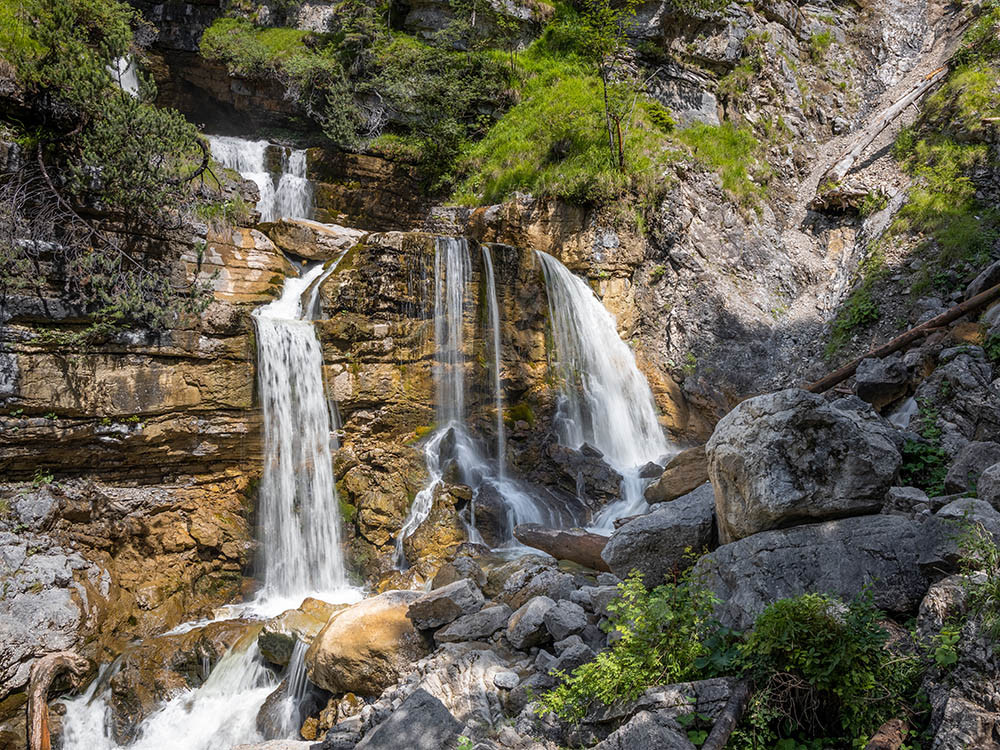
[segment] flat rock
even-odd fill
[[[485,598],[477,585],[469,579],[461,579],[423,595],[412,603],[407,611],[407,615],[419,630],[430,630],[452,622],[462,616],[472,614],[479,611],[485,603]]]
[[[652,511],[625,524],[612,534],[602,554],[613,572],[623,578],[633,570],[640,570],[648,588],[663,584],[667,574],[691,565],[690,552],[713,546],[715,541],[714,524],[715,506],[714,495],[710,485],[704,484],[696,490],[678,499],[656,505]]]
[[[596,570],[611,571],[601,554],[608,540],[606,536],[579,529],[553,529],[537,524],[522,524],[515,527],[513,531],[514,537],[524,545],[538,549],[559,560],[568,560]]]
[[[356,750],[398,750],[403,747],[409,750],[441,750],[455,745],[462,727],[442,702],[419,687],[406,698],[389,717],[366,735],[356,746]]]
[[[435,632],[434,637],[436,643],[475,641],[486,639],[505,627],[512,614],[511,608],[506,603],[487,607],[478,612],[460,617],[448,625]]]
[[[766,530],[827,519],[878,512],[903,460],[895,444],[895,431],[869,407],[856,399],[861,408],[837,408],[818,395],[799,389],[789,389],[745,400],[720,421],[706,446],[721,541],[731,542]]]
[[[920,520],[891,515],[845,519],[760,533],[720,547],[700,560],[695,567],[696,574],[704,574],[706,583],[721,599],[716,613],[722,623],[740,629],[748,629],[764,608],[775,601],[809,592],[829,593],[849,600],[869,586],[876,606],[889,612],[905,614],[915,610],[930,582],[921,565],[935,562],[946,529],[933,517]]]
[[[703,445],[682,451],[670,459],[659,478],[645,490],[645,498],[649,504],[671,501],[691,492],[708,481],[708,467],[705,446]]]

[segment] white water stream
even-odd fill
[[[638,368],[632,351],[618,335],[615,319],[584,280],[576,276],[552,256],[539,251],[547,289],[551,326],[555,345],[551,365],[559,377],[561,390],[557,429],[562,444],[578,449],[586,442],[602,452],[605,460],[623,476],[620,500],[605,507],[594,520],[594,529],[611,530],[615,519],[641,512],[646,506],[639,471],[649,461],[660,461],[672,451],[657,420],[657,410],[649,384]]]
[[[134,61],[131,56],[117,58],[113,64],[106,67],[115,83],[125,92],[134,97],[139,97],[140,93],[138,76]]]
[[[264,140],[253,141],[231,136],[207,136],[213,157],[226,168],[236,171],[243,177],[252,181],[258,186],[259,196],[257,207],[263,222],[275,221],[281,218],[311,218],[313,214],[313,188],[306,176],[306,152],[273,145]],[[268,171],[266,160],[268,147],[281,149],[281,172],[276,176]]]
[[[322,378],[322,355],[318,338],[303,309],[303,296],[337,265],[316,265],[297,278],[288,278],[280,298],[254,312],[257,335],[259,392],[262,404],[265,447],[263,472],[259,493],[259,559],[262,588],[253,602],[222,608],[219,619],[241,616],[267,617],[298,606],[307,595],[335,603],[359,600],[362,592],[347,585],[340,539],[340,510],[332,473],[330,413]],[[267,696],[277,688],[280,678],[263,663],[254,638],[235,647],[221,659],[200,687],[176,694],[141,723],[137,741],[126,746],[135,750],[226,750],[233,745],[263,740],[256,726],[257,715]],[[82,696],[66,701],[63,750],[122,750],[111,735],[109,677],[118,662],[105,668]],[[304,646],[297,643],[288,670],[283,729],[287,736],[295,735],[299,720],[298,706],[305,692]],[[180,626],[171,632],[185,632],[208,621]]]
[[[497,473],[500,478],[504,477],[506,460],[505,430],[503,408],[503,399],[501,379],[501,339],[500,322],[496,290],[495,277],[491,251],[488,246],[483,245],[482,250],[486,279],[487,303],[493,348],[492,355],[494,398],[496,413],[496,449]]]

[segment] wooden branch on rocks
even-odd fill
[[[854,360],[818,381],[806,386],[806,390],[816,393],[823,393],[853,375],[861,361],[870,358],[882,358],[905,347],[936,329],[946,326],[966,315],[977,311],[1000,297],[1000,283],[920,325],[907,331],[883,345]]]
[[[750,683],[746,680],[741,680],[733,686],[729,699],[716,721],[710,733],[702,745],[700,750],[723,750],[729,739],[745,712],[750,696]]]
[[[827,170],[819,184],[822,185],[829,182],[840,182],[864,152],[885,128],[889,126],[908,106],[914,103],[940,81],[948,68],[940,67],[930,73],[913,86],[907,93],[880,113],[876,118],[870,132],[864,135]]]
[[[84,676],[89,667],[88,661],[70,650],[48,654],[36,660],[32,666],[29,677],[27,730],[28,750],[51,750],[51,742],[48,719],[48,695],[52,682],[64,671],[69,671],[74,685]]]

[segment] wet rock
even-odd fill
[[[283,218],[275,222],[261,225],[261,230],[283,251],[310,260],[332,260],[363,240],[368,233],[334,224],[326,224],[305,219]]]
[[[830,593],[848,600],[869,586],[875,605],[887,611],[904,614],[914,610],[929,585],[929,578],[920,565],[934,563],[945,531],[935,517],[919,520],[887,515],[846,519],[759,533],[719,548],[701,559],[694,568],[721,599],[717,614],[723,623],[741,629],[749,628],[758,614],[771,602],[809,592]]]
[[[715,542],[714,518],[715,514],[715,498],[710,484],[704,484],[696,490],[680,498],[654,506],[652,511],[625,524],[613,533],[602,554],[614,573],[620,577],[626,577],[633,569],[642,572],[647,587],[654,587],[664,582],[665,576],[680,568],[689,567],[693,562],[689,552],[713,546]]]
[[[524,650],[542,643],[548,639],[549,635],[545,625],[545,616],[548,611],[556,606],[556,602],[546,596],[536,596],[513,613],[508,623],[507,630],[507,637],[512,646],[520,650]]]
[[[454,746],[462,726],[448,710],[442,702],[424,690],[419,688],[410,694],[388,718],[367,734],[357,746],[357,750],[398,750],[402,747],[417,750],[438,750]]]
[[[553,529],[537,524],[521,524],[514,528],[514,537],[524,545],[538,549],[549,554],[558,560],[568,560],[596,570],[606,571],[611,569],[601,556],[601,552],[608,541],[608,537],[579,529]]]
[[[603,453],[588,444],[584,444],[579,451],[557,443],[551,443],[546,450],[551,461],[562,471],[564,481],[561,483],[564,488],[579,495],[586,505],[595,511],[619,497],[622,476],[603,460]]]
[[[506,504],[500,492],[491,484],[485,484],[475,493],[475,526],[485,543],[492,547],[497,547],[510,538],[511,530]]]
[[[878,410],[905,395],[909,381],[909,375],[902,361],[902,357],[897,353],[884,358],[868,358],[859,363],[855,376],[855,394]]]
[[[721,541],[732,542],[764,530],[824,519],[878,512],[902,462],[891,427],[873,411],[838,410],[817,395],[794,388],[745,400],[720,421],[706,447],[714,493]]]
[[[470,579],[462,579],[420,597],[410,605],[407,615],[419,630],[430,630],[449,623],[464,615],[475,613],[483,607],[485,599],[477,586]]]
[[[546,612],[543,619],[545,626],[553,640],[560,641],[573,634],[581,632],[588,623],[586,615],[582,607],[568,600],[562,600]]]
[[[482,609],[478,612],[460,617],[434,634],[434,638],[437,643],[472,641],[487,639],[499,630],[505,627],[512,613],[511,608],[505,604],[500,604]]]
[[[348,605],[333,605],[313,599],[313,604],[308,604],[299,609],[289,610],[265,622],[258,638],[258,645],[263,656],[271,663],[283,666],[288,664],[296,641],[309,645],[326,624],[332,614]]]
[[[399,674],[430,650],[428,645],[407,616],[408,607],[422,594],[408,591],[390,591],[371,598],[335,613],[313,642],[305,656],[309,679],[318,686],[333,693],[353,692],[359,695],[377,695],[396,680]]]
[[[704,446],[698,446],[681,452],[670,459],[659,478],[645,490],[645,499],[649,504],[674,500],[693,491],[708,481],[708,465]]]
[[[945,491],[951,493],[964,492],[970,488],[977,487],[980,476],[986,469],[1000,461],[1000,443],[989,441],[974,441],[963,447],[957,455],[948,470],[945,480]]]

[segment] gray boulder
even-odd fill
[[[513,647],[522,650],[538,645],[546,641],[549,636],[545,623],[545,614],[557,604],[547,596],[536,596],[513,613],[507,625],[507,638]]]
[[[990,441],[975,441],[968,444],[960,450],[948,470],[945,480],[945,491],[951,493],[964,492],[969,489],[977,486],[980,475],[988,468],[1000,461],[1000,444]]]
[[[887,490],[892,485],[901,462],[892,428],[870,408],[838,409],[819,396],[800,389],[789,389],[745,400],[720,421],[706,446],[721,541],[731,542],[765,530],[826,519],[877,512],[881,507]]]
[[[491,595],[497,601],[506,603],[516,610],[533,597],[538,596],[546,596],[554,600],[567,599],[578,587],[572,575],[560,571],[553,560],[531,555],[527,555],[493,569],[489,572],[486,593]]]
[[[583,630],[588,623],[586,614],[582,607],[568,600],[562,600],[546,612],[543,619],[547,630],[555,641],[559,641]]]
[[[485,598],[477,586],[470,579],[463,579],[427,593],[412,603],[407,611],[407,615],[418,629],[427,630],[436,628],[451,622],[462,616],[478,612],[485,603]]]
[[[419,687],[406,698],[390,716],[362,739],[355,750],[397,750],[402,747],[411,750],[441,750],[455,745],[462,727],[442,702]]]
[[[961,534],[960,524],[968,523],[981,525],[996,538],[1000,540],[1000,512],[984,500],[973,498],[960,498],[949,503],[939,510],[935,516],[954,522],[953,537]]]
[[[930,583],[926,569],[939,562],[948,532],[937,518],[913,519],[890,514],[846,519],[760,533],[723,546],[702,558],[695,567],[696,574],[704,575],[706,583],[721,599],[716,614],[724,624],[746,630],[766,606],[778,600],[810,592],[829,593],[849,600],[869,586],[876,606],[893,613],[908,613],[915,610]]]
[[[625,724],[610,735],[605,740],[594,746],[592,750],[695,750],[695,747],[674,721],[672,716],[666,713],[641,711]]]
[[[965,291],[965,299],[969,299],[1000,283],[1000,261],[995,261],[981,272],[968,286]]]
[[[664,582],[665,576],[676,569],[690,566],[689,551],[699,552],[705,547],[714,546],[714,530],[715,500],[711,485],[705,484],[694,491],[678,499],[656,505],[654,510],[627,523],[613,533],[601,554],[614,573],[623,578],[635,568],[642,573],[647,587],[653,587]]]
[[[482,609],[478,612],[460,617],[434,634],[434,638],[437,643],[476,641],[488,638],[501,629],[505,627],[512,613],[511,608],[505,604],[501,604]]]
[[[906,394],[909,380],[909,375],[900,355],[896,353],[883,359],[877,358],[866,358],[859,363],[855,376],[855,392],[858,397],[879,409],[895,401]]]
[[[996,463],[983,471],[980,475],[977,484],[977,494],[979,498],[990,504],[996,509],[1000,510],[1000,463]]]

